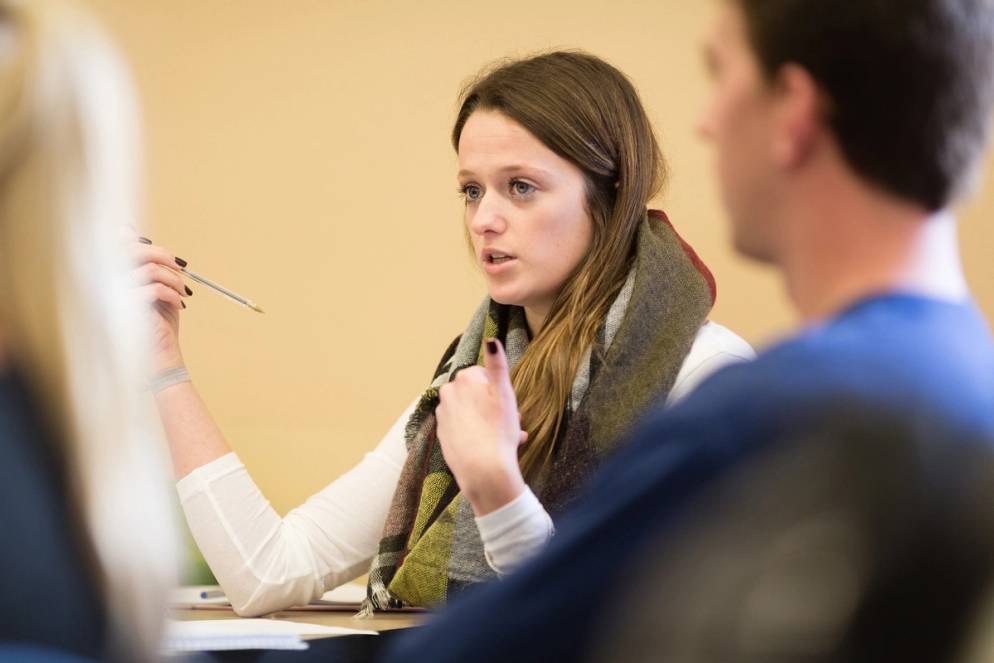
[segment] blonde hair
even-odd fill
[[[0,1],[0,330],[11,360],[37,402],[42,405],[69,483],[67,494],[94,578],[102,591],[108,617],[108,654],[122,661],[155,659],[163,622],[166,589],[174,582],[178,550],[164,438],[149,394],[143,390],[151,353],[149,320],[130,280],[131,266],[123,231],[138,218],[138,116],[125,69],[101,32],[79,12],[55,0]]]
[[[529,432],[529,443],[523,447],[520,464],[527,477],[537,477],[551,460],[564,423],[565,408],[575,374],[587,349],[591,346],[631,268],[638,229],[645,220],[648,201],[663,187],[667,169],[649,120],[633,85],[618,69],[591,54],[575,51],[558,51],[500,63],[485,72],[465,90],[451,138],[456,151],[465,122],[477,110],[496,110],[517,122],[555,153],[579,167],[586,179],[586,206],[592,222],[593,236],[589,252],[561,290],[540,332],[536,335],[511,374],[525,430]]]

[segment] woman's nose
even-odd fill
[[[469,220],[469,230],[475,234],[482,235],[488,232],[501,233],[506,229],[506,217],[501,201],[495,196],[486,192],[475,207]]]

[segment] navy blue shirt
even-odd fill
[[[85,560],[78,524],[70,514],[64,462],[40,421],[37,409],[20,379],[10,372],[0,375],[0,643],[18,643],[40,645],[97,659],[104,654],[104,616],[102,603]]]
[[[610,599],[625,567],[648,541],[655,542],[702,486],[773,443],[804,437],[807,431],[825,431],[826,422],[849,404],[900,419],[905,429],[928,438],[951,441],[994,438],[994,346],[988,326],[975,306],[896,294],[865,299],[824,324],[807,329],[761,354],[754,362],[730,366],[712,376],[682,403],[653,413],[639,425],[630,442],[605,465],[559,525],[557,534],[543,553],[508,578],[476,588],[457,598],[433,622],[398,639],[389,650],[389,660],[474,661],[570,660],[582,658],[600,615],[597,608]]]

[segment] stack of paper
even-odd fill
[[[168,621],[163,649],[164,653],[253,649],[305,649],[309,646],[300,636],[334,637],[348,635],[378,635],[377,631],[368,631],[338,627],[318,625],[285,620],[261,619],[219,619],[221,620]]]
[[[319,600],[312,601],[310,605],[343,605],[354,606],[358,608],[366,597],[366,586],[353,583],[349,583],[340,586],[323,594]]]

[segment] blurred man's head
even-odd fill
[[[701,132],[716,144],[721,191],[733,223],[735,244],[743,253],[764,260],[777,260],[777,210],[786,196],[797,194],[799,182],[809,186],[820,177],[850,177],[865,187],[930,213],[946,207],[967,189],[986,144],[994,98],[994,0],[728,0],[704,50],[715,84],[713,99],[701,123]]]

